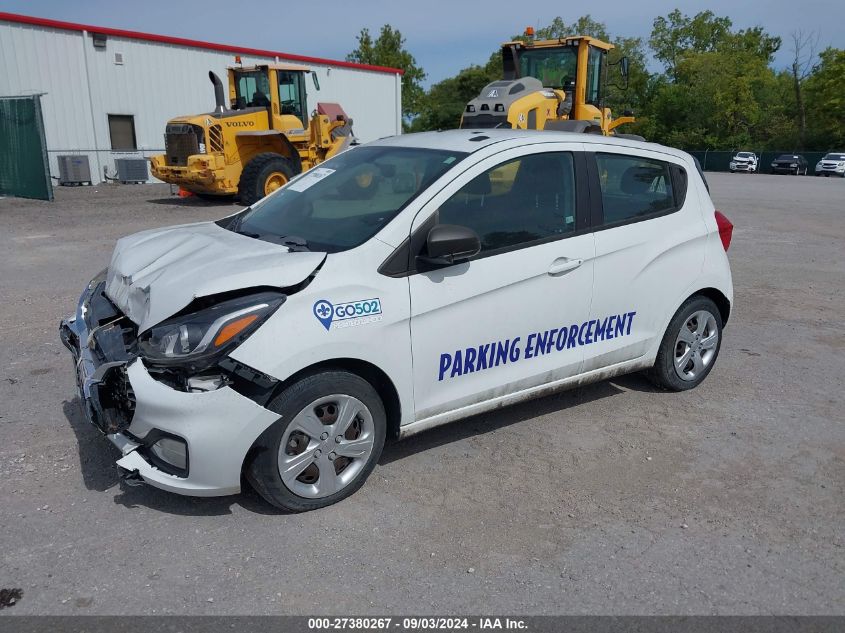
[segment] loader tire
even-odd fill
[[[268,152],[256,155],[246,166],[242,172],[238,188],[238,195],[241,204],[247,206],[251,205],[279,188],[291,180],[295,175],[295,171],[290,160],[279,154]]]

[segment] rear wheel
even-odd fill
[[[241,204],[249,206],[280,188],[294,177],[295,172],[291,161],[285,157],[275,153],[268,152],[256,155],[246,166],[242,172],[238,189],[238,193]]]
[[[247,478],[259,494],[272,505],[293,512],[305,511],[330,505],[354,493],[364,482],[380,457],[386,435],[386,416],[383,405],[374,388],[366,381],[356,375],[340,371],[326,371],[305,377],[289,387],[269,404],[268,408],[281,416],[255,443],[255,456],[246,468]]]
[[[675,391],[689,390],[700,384],[713,368],[720,349],[722,329],[722,320],[719,310],[713,301],[703,296],[694,296],[685,302],[674,315],[663,337],[654,366],[647,374],[653,383],[663,388]]]

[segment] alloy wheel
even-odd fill
[[[681,327],[675,342],[674,365],[676,373],[682,380],[693,381],[704,372],[714,359],[719,341],[719,333],[715,316],[706,310],[699,310],[690,315]]]

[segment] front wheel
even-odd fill
[[[246,166],[242,172],[238,187],[238,194],[241,204],[249,206],[283,186],[294,177],[295,171],[292,162],[282,155],[270,152],[266,152],[256,155]]]
[[[288,511],[298,512],[321,508],[340,501],[360,488],[378,461],[384,444],[386,432],[386,416],[382,401],[369,383],[356,375],[341,371],[325,371],[307,376],[289,387],[267,406],[281,416],[256,442],[253,458],[246,468],[247,478],[259,494],[272,505]]]
[[[691,389],[700,384],[713,368],[720,349],[722,330],[722,320],[719,310],[713,301],[703,296],[694,296],[685,302],[678,310],[672,319],[663,337],[654,365],[647,375],[658,386],[669,390],[678,391]]]

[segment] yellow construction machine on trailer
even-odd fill
[[[165,133],[165,154],[150,157],[152,174],[157,178],[204,197],[238,195],[242,204],[249,205],[282,186],[295,176],[345,149],[353,140],[352,123],[338,103],[318,103],[316,110],[308,120],[305,77],[311,73],[315,89],[320,90],[316,76],[308,67],[289,64],[268,64],[248,67],[240,66],[227,68],[230,107],[226,108],[223,84],[214,72],[208,72],[214,89],[216,106],[213,112],[175,118],[167,123]]]
[[[614,120],[610,111],[604,104],[610,68],[618,66],[621,78],[627,82],[628,60],[624,57],[614,64],[608,64],[607,55],[614,45],[586,36],[576,36],[546,40],[533,40],[533,28],[526,29],[527,41],[513,41],[502,44],[503,80],[493,82],[485,86],[478,97],[468,103],[463,114],[460,127],[471,129],[503,127],[517,129],[559,130],[641,138],[634,135],[618,134],[617,127],[635,120],[629,111]]]

